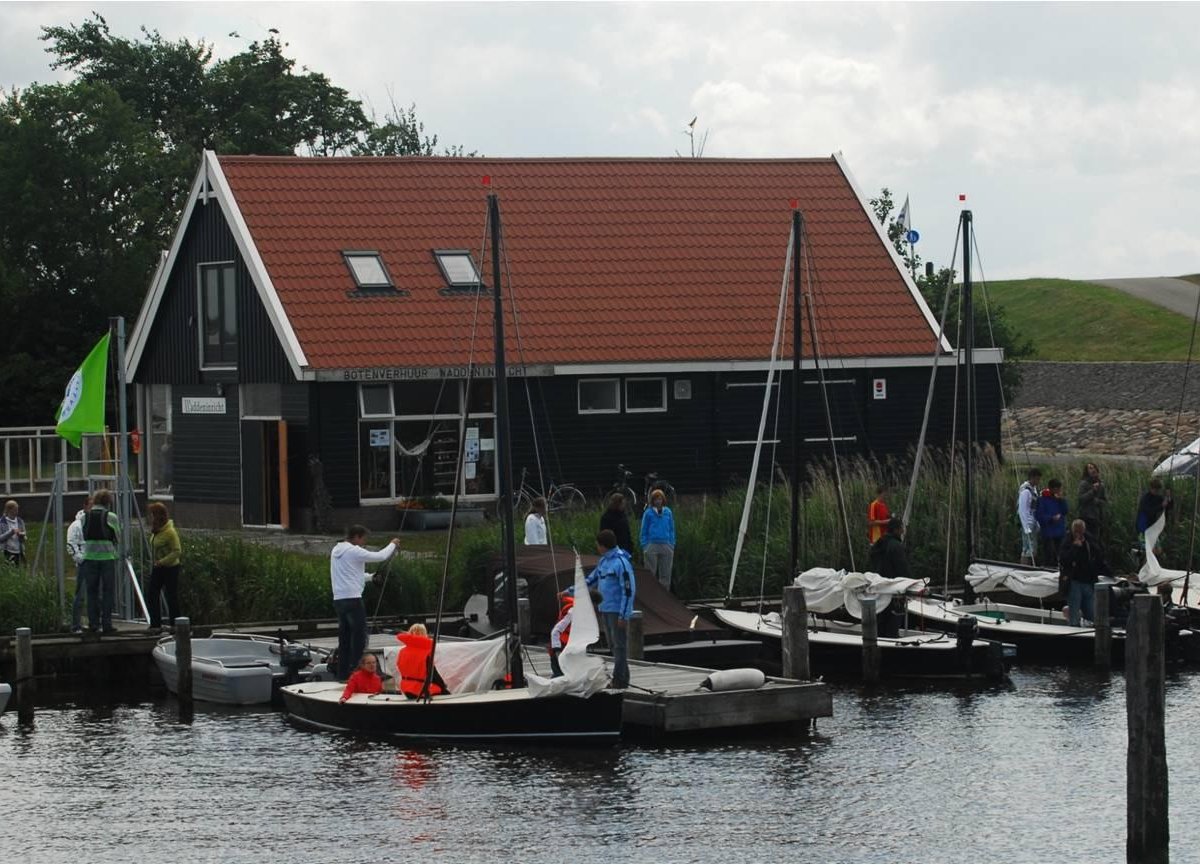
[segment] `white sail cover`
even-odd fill
[[[794,583],[804,590],[807,609],[811,612],[827,614],[844,607],[853,618],[861,619],[862,611],[861,601],[865,597],[874,595],[877,599],[876,610],[878,614],[888,608],[893,596],[924,588],[924,581],[913,579],[886,579],[876,573],[848,572],[826,568],[812,568],[800,574]]]
[[[1194,474],[1196,470],[1196,465],[1200,458],[1200,438],[1197,438],[1184,448],[1160,462],[1152,471],[1152,476],[1160,476],[1164,475],[1174,477],[1182,475]]]
[[[575,566],[574,599],[570,638],[567,645],[559,654],[559,663],[564,675],[553,678],[544,678],[531,673],[526,676],[528,688],[532,697],[567,694],[586,698],[604,689],[609,681],[602,658],[587,654],[587,647],[599,640],[598,619],[590,598],[580,558],[577,553]]]
[[[966,578],[976,592],[982,594],[999,590],[1008,590],[1026,597],[1045,598],[1057,592],[1059,587],[1058,572],[1045,570],[1024,568],[1014,565],[1002,565],[977,562],[970,564]]]
[[[1165,526],[1165,511],[1152,526],[1145,531],[1146,561],[1139,571],[1138,580],[1142,583],[1149,586],[1156,586],[1166,583],[1181,583],[1192,572],[1163,568],[1153,551]]]
[[[506,673],[506,654],[507,639],[502,637],[476,641],[438,641],[434,655],[435,667],[445,682],[451,694],[478,693],[490,691],[497,680],[503,679]],[[398,655],[405,648],[399,642],[394,646],[386,646],[383,651],[385,670],[392,674],[396,673]]]

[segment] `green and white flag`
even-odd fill
[[[106,377],[110,334],[106,333],[91,351],[67,384],[62,402],[56,413],[56,432],[78,449],[81,445],[83,433],[103,433],[105,428]]]

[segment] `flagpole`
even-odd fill
[[[123,316],[110,318],[110,323],[115,329],[117,338],[116,354],[118,421],[118,455],[117,488],[118,516],[121,527],[118,546],[119,570],[125,570],[129,555],[128,535],[131,530],[130,516],[131,512],[129,496],[133,486],[128,481],[128,445],[125,355],[125,324]],[[131,602],[124,612],[128,618],[132,618],[135,612]]]

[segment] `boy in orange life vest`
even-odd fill
[[[382,680],[377,671],[377,660],[375,655],[368,653],[363,655],[358,666],[348,680],[339,702],[344,703],[355,693],[377,694],[382,691]]]
[[[418,623],[411,626],[408,632],[397,634],[396,639],[404,645],[397,659],[397,666],[400,679],[399,688],[409,699],[417,699],[426,695],[425,687],[427,678],[429,678],[428,696],[436,696],[450,692],[435,667],[431,671],[433,642],[423,624]]]
[[[552,677],[559,677],[564,675],[558,661],[558,657],[563,648],[568,644],[573,615],[574,598],[566,593],[560,593],[560,609],[559,618],[550,635],[550,647],[549,652],[552,670]]]
[[[873,545],[888,531],[888,524],[891,516],[885,500],[888,489],[885,484],[877,487],[875,499],[868,505],[867,523],[869,544]]]

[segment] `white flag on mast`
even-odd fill
[[[905,201],[898,215],[897,220],[907,233],[911,228],[909,197],[906,195]]]

